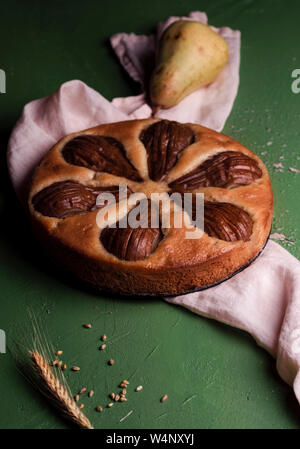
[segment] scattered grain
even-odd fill
[[[92,397],[94,395],[94,391],[92,390],[90,390],[88,394],[88,397]]]
[[[165,402],[168,398],[168,395],[163,395],[160,400],[161,402]]]
[[[113,359],[110,359],[108,362],[109,365],[113,365],[115,363]]]
[[[96,409],[97,412],[102,412],[103,410],[102,406],[97,406]]]
[[[140,385],[136,387],[135,391],[137,392],[142,390],[144,388],[142,387],[144,386]]]
[[[74,366],[70,369],[73,371],[79,371],[80,369],[80,367],[76,366]]]
[[[90,329],[92,326],[90,323],[87,323],[82,326],[85,328],[86,328]]]

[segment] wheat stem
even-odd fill
[[[82,428],[93,429],[92,425],[86,416],[81,412],[74,399],[70,395],[67,389],[54,374],[49,365],[49,363],[38,351],[34,350],[35,351],[29,351],[32,362],[36,372],[41,380],[42,380],[46,391],[50,396],[55,405],[59,408],[62,413],[76,424]]]

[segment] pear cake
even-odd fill
[[[260,158],[244,146],[225,135],[198,125],[152,118],[107,124],[68,135],[59,141],[44,157],[34,172],[28,200],[29,210],[34,229],[49,256],[62,267],[99,289],[123,294],[148,295],[175,295],[209,287],[226,279],[247,266],[262,250],[269,236],[272,220],[273,196],[268,172]],[[170,219],[170,227],[163,226],[164,208],[157,206],[150,196],[155,192],[169,196],[176,192],[180,194],[189,193],[193,199],[196,193],[204,193],[204,229],[198,238],[185,238],[193,227],[192,222],[184,221],[181,227],[175,227],[175,220]],[[121,226],[121,218],[135,211],[139,203],[129,205],[130,195],[143,193],[149,206],[146,222],[139,226],[131,226],[129,219],[126,226]],[[97,198],[100,193],[110,193],[115,199],[119,215],[115,214],[110,224],[99,225],[97,216],[106,203],[98,202]],[[154,228],[149,218],[153,207],[156,211],[158,225]],[[171,218],[178,214],[186,215],[184,209],[176,209],[173,202]],[[127,185],[126,195],[120,195],[119,186]],[[192,214],[196,211],[193,201]]]

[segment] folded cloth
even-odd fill
[[[260,345],[277,358],[277,368],[281,376],[288,384],[293,385],[296,396],[300,401],[300,263],[284,249],[270,240],[261,256],[245,270],[223,283],[210,289],[173,298],[165,298],[169,303],[181,305],[196,313],[248,331]],[[62,85],[53,95],[27,104],[11,135],[8,147],[8,166],[12,182],[19,197],[25,205],[29,180],[33,168],[56,141],[66,134],[103,123],[148,117],[151,111],[144,99],[144,95],[109,101],[80,81],[71,81]],[[238,84],[239,48],[239,33],[223,27],[219,32],[226,38],[230,48],[230,59],[229,64],[215,82],[208,87],[192,94],[175,107],[167,111],[160,111],[159,116],[175,120],[201,123],[218,130],[222,127],[233,103]],[[112,39],[121,61],[132,77],[144,85],[144,64],[146,51],[151,50],[153,57],[155,46],[155,37],[127,35],[115,35]],[[206,16],[201,13],[191,13],[189,19],[206,21]],[[159,24],[158,36],[163,30],[175,18],[171,18],[163,24]]]

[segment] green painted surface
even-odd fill
[[[151,32],[157,22],[171,15],[182,15],[194,10],[206,10],[211,24],[218,26],[226,25],[242,30],[242,44],[239,94],[223,131],[248,146],[261,156],[269,168],[275,195],[275,214],[273,231],[282,232],[297,243],[286,247],[299,258],[299,174],[288,171],[289,167],[300,168],[300,144],[299,140],[300,96],[291,92],[291,71],[300,66],[299,27],[300,2],[275,0],[251,1],[152,0],[148,2],[107,0],[99,1],[21,1],[11,0],[0,5],[0,68],[7,72],[7,93],[0,95],[1,194],[0,199],[0,328],[6,331],[9,343],[15,338],[22,340],[28,321],[26,307],[30,306],[45,323],[54,346],[64,349],[64,359],[68,365],[77,364],[82,367],[79,373],[66,372],[73,392],[84,385],[95,390],[94,398],[84,398],[86,412],[97,428],[296,428],[300,426],[300,409],[291,389],[283,383],[277,374],[274,360],[253,341],[246,333],[197,316],[158,300],[138,300],[104,296],[82,289],[53,268],[41,254],[27,224],[27,219],[10,186],[5,165],[5,150],[8,136],[25,103],[53,92],[62,82],[72,79],[81,79],[109,99],[138,93],[138,88],[121,69],[108,44],[108,36],[119,31],[141,33]],[[17,372],[11,354],[0,354],[0,428],[63,428],[68,427]],[[108,404],[107,394],[115,389],[122,378],[130,378],[129,401],[97,414],[93,407]],[[109,344],[106,352],[98,352],[99,338],[103,333],[107,333]],[[283,172],[276,170],[272,164],[283,161]],[[168,401],[161,405],[159,398],[165,393],[169,395]],[[141,393],[134,393],[134,387],[141,384],[145,387]],[[94,325],[91,330],[81,328],[86,321]],[[110,368],[106,362],[111,356],[117,362]],[[132,410],[132,414],[120,424],[120,419]]]

